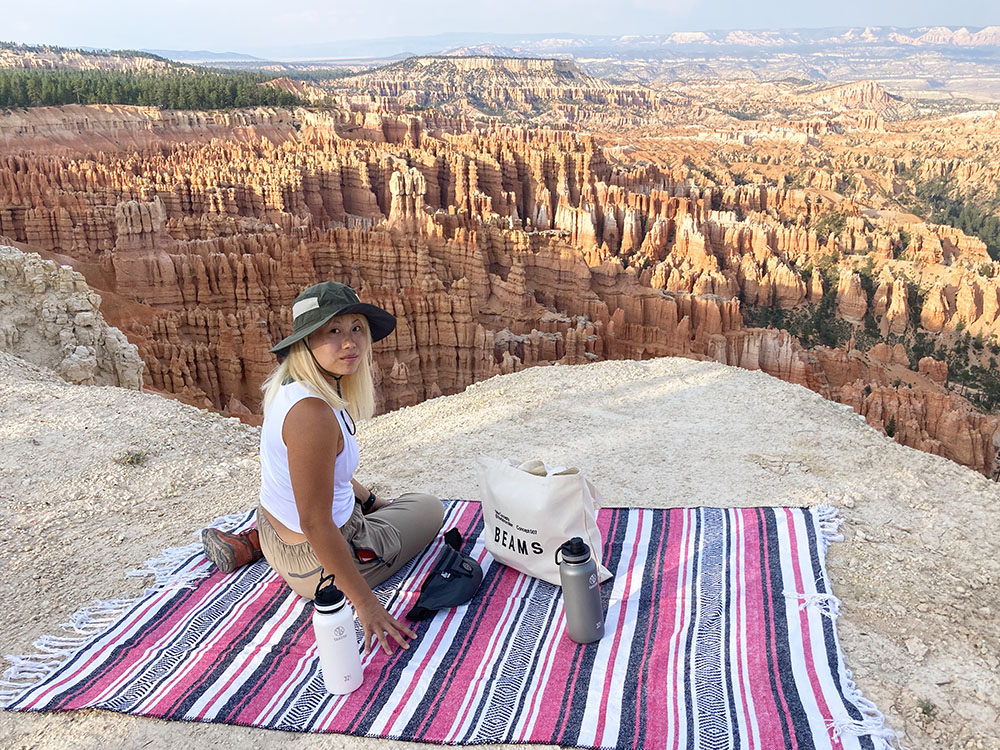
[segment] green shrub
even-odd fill
[[[817,237],[821,243],[825,243],[831,234],[840,235],[846,227],[846,217],[842,214],[834,212],[825,214],[818,219],[811,222],[811,226],[817,232]]]
[[[126,466],[135,466],[143,464],[147,460],[148,456],[147,452],[139,450],[130,450],[116,457],[114,460],[121,465]]]

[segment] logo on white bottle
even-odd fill
[[[334,637],[337,639],[343,638],[345,634],[345,629],[341,626],[337,626],[334,631]]]

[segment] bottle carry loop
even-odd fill
[[[335,576],[333,573],[324,575],[322,572],[321,576],[317,584],[316,589],[316,595],[318,596],[320,590],[326,587],[324,583],[328,581],[332,585],[335,581]]]

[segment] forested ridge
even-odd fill
[[[260,85],[273,78],[269,75],[243,72],[183,70],[162,74],[155,74],[89,70],[85,71],[0,69],[0,107],[17,108],[71,104],[111,104],[153,106],[168,109],[219,109],[254,106],[297,106],[305,103],[294,95],[272,86]]]

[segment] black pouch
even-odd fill
[[[439,609],[449,608],[471,601],[481,584],[483,575],[479,562],[460,552],[462,539],[457,529],[452,529],[444,534],[445,546],[434,566],[421,587],[421,594],[415,605],[406,615],[408,619],[416,621],[432,618]]]

